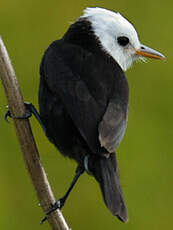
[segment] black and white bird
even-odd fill
[[[84,9],[84,14],[75,21],[69,28],[62,38],[53,42],[46,51],[41,62],[40,73],[39,102],[40,116],[45,128],[47,137],[57,148],[64,156],[68,156],[76,161],[78,165],[75,176],[70,187],[64,197],[54,204],[53,208],[46,214],[48,214],[57,208],[61,208],[75,183],[81,174],[85,171],[92,175],[99,183],[105,204],[112,214],[125,223],[128,219],[127,212],[120,185],[118,174],[118,169],[115,152],[123,137],[126,127],[128,112],[128,98],[129,92],[128,83],[125,77],[124,73],[132,64],[136,60],[148,57],[158,59],[165,59],[162,54],[141,44],[136,31],[132,24],[127,21],[120,13],[116,13],[105,9],[96,7]]]

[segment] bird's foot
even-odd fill
[[[32,116],[32,113],[30,108],[32,107],[30,106],[34,106],[30,103],[25,102],[24,104],[26,108],[26,113],[22,116],[12,116],[11,112],[8,110],[7,111],[4,116],[5,121],[8,122],[9,122],[8,119],[8,117],[12,118],[21,119],[27,119]]]
[[[5,121],[9,122],[8,120],[8,116],[9,117],[17,119],[27,119],[31,117],[32,115],[33,114],[40,124],[45,133],[46,133],[46,129],[41,119],[39,114],[33,104],[28,102],[25,102],[24,104],[26,108],[26,113],[22,116],[15,116],[11,114],[9,110],[8,109],[4,116]]]
[[[46,216],[42,219],[40,223],[42,224],[43,223],[47,220],[47,216],[51,213],[57,209],[61,209],[64,205],[72,189],[76,183],[80,176],[81,175],[83,174],[85,170],[84,167],[82,167],[78,165],[76,170],[75,175],[67,191],[64,196],[57,201],[55,203],[52,207],[46,214]]]
[[[54,205],[52,205],[52,208],[47,212],[45,217],[42,219],[40,223],[42,224],[47,220],[47,216],[53,212],[54,211],[58,209],[60,209],[64,206],[65,202],[66,199],[64,197],[60,198],[60,199],[56,201]]]

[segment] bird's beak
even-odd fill
[[[139,49],[136,49],[136,54],[142,56],[150,58],[158,59],[163,60],[161,59],[166,59],[164,58],[166,57],[157,51],[144,45],[141,45]]]

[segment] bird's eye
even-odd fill
[[[124,46],[126,46],[129,42],[129,38],[128,38],[124,36],[121,36],[117,38],[117,40],[119,44],[119,45]]]

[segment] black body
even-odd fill
[[[105,203],[114,216],[116,216],[123,221],[127,221],[127,214],[121,190],[117,173],[117,163],[115,157],[114,151],[119,144],[125,131],[128,107],[128,83],[121,68],[112,57],[107,54],[102,48],[97,37],[93,33],[90,22],[84,18],[79,20],[72,25],[61,40],[56,41],[51,44],[46,51],[42,60],[40,71],[41,76],[40,80],[39,101],[40,115],[46,129],[46,134],[49,139],[59,150],[64,155],[74,159],[81,167],[84,163],[84,159],[88,154],[88,169],[99,183]]]

